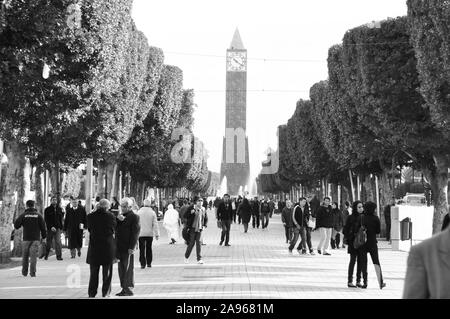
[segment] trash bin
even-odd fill
[[[404,219],[400,222],[400,234],[401,238],[399,238],[403,241],[412,239],[412,223],[410,218],[409,217]]]

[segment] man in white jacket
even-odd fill
[[[144,200],[144,206],[137,213],[140,219],[140,227],[139,242],[140,258],[139,258],[142,270],[146,267],[151,267],[152,259],[152,248],[153,236],[158,240],[160,235],[159,230],[157,219],[157,215],[151,207],[151,202],[148,198]]]

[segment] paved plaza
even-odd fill
[[[303,299],[401,299],[406,267],[407,253],[392,251],[384,240],[379,243],[380,259],[387,287],[380,291],[378,287],[373,266],[369,256],[369,289],[347,289],[347,268],[349,257],[345,249],[330,250],[332,256],[301,256],[295,253],[289,256],[280,215],[274,215],[267,230],[249,228],[249,232],[244,234],[242,225],[232,224],[230,247],[219,246],[220,232],[216,225],[213,211],[209,213],[210,221],[205,233],[205,244],[202,248],[202,254],[205,264],[197,265],[195,255],[195,248],[191,255],[189,264],[184,264],[185,243],[179,242],[175,245],[168,245],[169,241],[160,221],[161,239],[154,241],[153,250],[154,259],[152,268],[141,269],[138,260],[138,251],[135,256],[135,295],[129,298],[210,299],[281,299],[286,298]],[[63,261],[57,261],[54,255],[45,260],[38,260],[37,278],[22,277],[20,267],[0,269],[0,298],[28,298],[32,299],[63,298],[87,298],[87,291],[89,276],[89,268],[85,261],[87,250],[84,246],[82,258],[70,259],[68,250],[64,248]],[[114,296],[120,289],[117,266],[114,264],[112,298],[124,298]],[[318,244],[318,232],[313,232],[313,246]],[[97,298],[101,298],[101,280]]]

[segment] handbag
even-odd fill
[[[315,229],[316,227],[316,222],[315,218],[311,217],[308,219],[307,226],[310,228]]]
[[[357,249],[364,245],[367,241],[367,236],[366,229],[363,225],[363,216],[361,216],[361,225],[356,234],[355,237],[353,244],[354,248]]]

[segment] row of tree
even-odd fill
[[[194,91],[183,89],[183,71],[177,67],[164,64],[164,55],[161,49],[149,46],[146,37],[136,27],[131,16],[132,0],[1,0],[0,8],[0,137],[4,142],[4,151],[8,160],[0,218],[0,250],[6,257],[9,253],[10,238],[14,216],[24,209],[24,192],[29,174],[24,173],[28,162],[34,167],[38,208],[43,209],[41,175],[46,170],[50,171],[54,195],[61,193],[61,170],[77,167],[89,158],[93,158],[100,177],[99,186],[107,188],[109,197],[118,177],[118,171],[128,172],[132,179],[131,194],[137,194],[146,187],[186,187],[195,192],[204,192],[210,179],[202,143],[194,138],[197,150],[187,147],[179,149],[179,155],[186,157],[194,154],[192,160],[174,164],[171,157],[171,148],[183,137],[183,141],[189,139],[187,133],[193,125]],[[179,127],[185,128],[185,134],[171,135],[172,131]]]
[[[317,181],[323,179],[349,187],[352,174],[358,174],[371,195],[371,176],[380,176],[382,194],[392,196],[394,184],[389,182],[396,166],[407,166],[419,169],[424,173],[425,179],[431,188],[434,207],[433,233],[440,229],[443,217],[448,211],[448,174],[450,162],[450,9],[448,1],[432,0],[428,1],[408,0],[408,16],[385,20],[378,24],[365,25],[350,30],[344,35],[343,43],[330,48],[328,56],[328,80],[317,83],[310,89],[310,100],[298,100],[296,111],[286,125],[279,127],[279,148],[280,168],[276,174],[259,176],[260,187],[269,192],[286,191],[294,184],[315,185]]]

